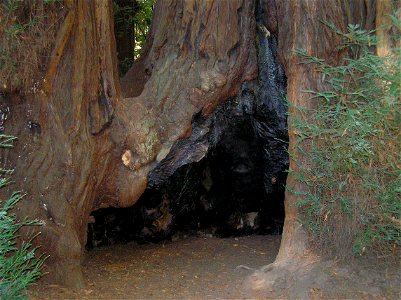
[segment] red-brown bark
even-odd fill
[[[374,28],[374,4],[370,1],[328,1],[312,0],[308,1],[294,0],[284,0],[276,1],[278,17],[279,52],[281,61],[284,65],[288,81],[287,95],[290,103],[288,120],[289,128],[290,173],[287,179],[285,202],[286,216],[281,246],[276,261],[289,261],[300,258],[309,249],[305,232],[299,220],[298,210],[296,205],[304,190],[303,185],[295,180],[291,172],[297,172],[301,168],[309,168],[309,163],[307,154],[307,149],[311,146],[308,140],[298,143],[298,134],[293,124],[295,118],[302,118],[308,122],[312,123],[314,119],[306,112],[316,104],[304,90],[313,90],[317,91],[325,89],[323,79],[315,72],[313,64],[301,64],[302,59],[294,50],[303,49],[310,55],[324,59],[333,64],[338,64],[342,56],[347,55],[337,49],[341,44],[341,38],[328,28],[322,21],[330,22],[344,32],[347,24],[355,22],[361,24],[368,29]],[[298,146],[302,146],[302,153],[298,150]]]
[[[113,148],[106,128],[111,120],[113,110],[112,105],[119,99],[119,84],[116,69],[111,1],[67,1],[59,16],[66,16],[56,39],[56,44],[43,81],[36,83],[36,90],[9,96],[5,101],[12,111],[5,130],[19,138],[16,149],[5,154],[2,158],[14,165],[16,170],[14,178],[20,188],[29,195],[20,204],[19,215],[39,218],[45,224],[40,229],[41,235],[35,240],[50,257],[45,263],[50,266],[48,278],[74,286],[82,286],[83,282],[80,267],[81,258],[86,240],[87,221],[95,199],[101,189],[101,184],[110,168],[110,154]]]

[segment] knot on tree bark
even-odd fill
[[[122,161],[125,166],[134,171],[138,170],[139,169],[141,165],[140,160],[137,156],[135,158],[131,150],[125,150],[125,151],[122,156]]]

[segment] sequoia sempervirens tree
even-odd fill
[[[50,26],[51,30],[41,32],[39,22],[12,38],[20,44],[31,40],[28,54],[13,52],[21,58],[33,58],[32,52],[41,56],[41,63],[29,80],[15,80],[20,73],[23,79],[25,65],[17,63],[11,79],[10,73],[1,73],[2,100],[11,110],[6,126],[7,133],[20,137],[15,154],[9,153],[1,158],[16,165],[16,180],[29,196],[29,201],[20,202],[19,213],[43,220],[42,233],[37,240],[51,257],[46,261],[52,279],[77,288],[83,285],[80,263],[85,246],[88,219],[91,211],[104,207],[126,207],[134,204],[146,188],[148,174],[168,153],[175,141],[190,136],[192,115],[199,112],[206,116],[221,102],[237,94],[242,83],[256,78],[258,70],[255,45],[256,27],[255,6],[260,6],[265,12],[262,22],[269,32],[278,37],[279,55],[288,79],[288,99],[293,104],[307,107],[314,104],[301,91],[310,87],[323,88],[321,78],[316,78],[310,66],[299,64],[300,58],[293,52],[298,48],[306,49],[309,54],[328,59],[335,63],[344,54],[335,50],[340,41],[320,20],[328,20],[341,29],[349,23],[358,23],[368,28],[374,28],[376,2],[372,0],[329,1],[315,0],[156,0],[150,34],[139,59],[122,79],[118,78],[112,0],[66,0],[45,5],[39,0],[24,4],[17,18],[4,19],[0,33],[6,35],[5,29],[23,21],[27,24],[26,15],[32,16],[39,11],[52,16],[38,20]],[[285,262],[301,256],[307,249],[306,237],[297,219],[296,201],[304,188],[290,176],[287,183],[285,227],[278,262]],[[296,170],[303,159],[306,165],[308,160],[301,152],[292,157],[290,169]],[[290,151],[298,135],[290,125]],[[290,110],[289,122],[296,115],[300,111]],[[0,12],[4,17],[8,13],[3,6]]]

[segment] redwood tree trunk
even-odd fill
[[[168,153],[175,141],[190,135],[192,115],[200,111],[205,115],[210,114],[218,103],[238,93],[241,83],[257,76],[255,37],[256,28],[255,1],[243,0],[218,1],[196,0],[161,0],[156,3],[150,36],[143,55],[122,80],[122,93],[125,98],[120,98],[120,84],[117,76],[116,57],[111,0],[103,1],[65,0],[64,21],[60,27],[48,68],[38,93],[21,92],[6,99],[12,111],[8,132],[19,136],[18,148],[6,158],[16,165],[16,180],[29,196],[21,203],[20,215],[36,217],[44,221],[38,242],[51,257],[46,261],[51,273],[49,278],[77,288],[83,284],[80,262],[84,250],[88,218],[91,211],[101,207],[125,207],[135,204],[147,185],[147,175]],[[373,1],[350,1],[345,4],[339,0],[258,0],[269,17],[262,21],[267,29],[278,37],[281,60],[285,67],[288,79],[288,97],[292,104],[308,107],[312,104],[301,90],[322,88],[321,80],[313,75],[309,66],[299,65],[299,58],[292,52],[298,48],[304,48],[311,54],[337,62],[340,57],[335,48],[340,42],[319,20],[330,20],[342,29],[351,20],[372,26],[374,11]],[[286,216],[283,239],[278,260],[289,260],[307,250],[306,236],[297,220],[296,195],[287,191],[286,198]],[[297,154],[291,162],[292,171],[308,164],[307,158]],[[290,176],[287,183],[289,190],[302,191],[303,187]],[[297,134],[290,125],[290,149],[294,150]],[[298,111],[290,110],[290,121],[298,115]]]
[[[90,211],[102,207],[125,207],[135,203],[146,187],[148,173],[169,151],[174,142],[190,133],[192,115],[200,111],[208,115],[220,101],[238,92],[241,82],[256,77],[254,2],[245,0],[219,1],[193,1],[167,0],[157,2],[154,15],[154,26],[140,68],[134,65],[135,71],[147,74],[146,80],[131,80],[128,73],[124,86],[133,86],[137,93],[133,98],[125,88],[126,99],[120,99],[119,81],[117,77],[116,57],[111,0],[101,1],[68,0],[59,16],[63,18],[43,81],[37,83],[36,92],[23,91],[8,96],[6,100],[12,111],[6,131],[19,137],[17,148],[12,152],[7,152],[6,161],[16,165],[15,179],[29,196],[21,202],[19,215],[39,218],[44,224],[40,229],[42,233],[36,241],[50,257],[46,262],[51,275],[46,278],[80,288],[83,284],[80,263],[85,246],[87,225]]]
[[[318,73],[313,70],[314,66],[310,64],[301,64],[302,58],[294,52],[298,49],[304,49],[310,55],[324,59],[333,64],[338,64],[345,53],[338,50],[341,43],[340,37],[323,24],[322,20],[332,23],[338,28],[344,32],[349,23],[359,24],[368,29],[374,29],[374,1],[365,1],[353,0],[344,2],[339,0],[326,1],[316,0],[281,0],[276,2],[278,24],[279,52],[286,71],[288,82],[287,96],[290,102],[288,123],[289,129],[290,172],[287,180],[285,202],[285,211],[286,215],[281,245],[276,262],[292,262],[303,257],[309,249],[305,232],[299,220],[297,203],[304,190],[304,186],[295,180],[292,174],[303,168],[309,168],[310,166],[307,150],[310,146],[310,141],[306,140],[299,144],[297,140],[298,135],[292,122],[298,118],[302,118],[309,123],[315,122],[307,111],[315,106],[316,102],[311,99],[309,94],[302,91],[307,90],[324,90],[324,83]],[[302,146],[304,151],[300,152],[297,147]],[[305,108],[299,111],[300,107]]]
[[[42,220],[44,225],[40,227],[41,234],[35,241],[50,256],[46,261],[50,274],[47,278],[72,286],[81,287],[83,282],[80,266],[81,259],[86,240],[87,221],[97,195],[101,194],[102,183],[110,168],[112,146],[107,128],[110,124],[113,112],[113,104],[117,102],[119,97],[119,84],[117,72],[111,1],[65,1],[64,7],[59,13],[62,20],[55,42],[54,49],[43,80],[36,84],[36,91],[22,91],[18,94],[11,95],[5,100],[11,109],[10,118],[6,126],[6,131],[18,137],[16,150],[5,152],[10,157],[2,157],[10,160],[16,171],[14,178],[20,188],[27,192],[27,196],[20,204],[20,215]]]

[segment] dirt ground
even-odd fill
[[[56,285],[37,285],[30,290],[30,299],[180,299],[318,299],[400,299],[400,267],[398,258],[395,263],[374,266],[374,271],[366,268],[367,262],[362,263],[358,262],[341,266],[332,261],[323,263],[295,264],[288,266],[272,266],[255,272],[246,267],[257,269],[274,261],[280,242],[280,236],[254,236],[222,239],[211,237],[192,237],[173,242],[166,242],[162,244],[153,244],[139,245],[135,243],[98,248],[88,252],[83,265],[87,288],[76,292]]]

